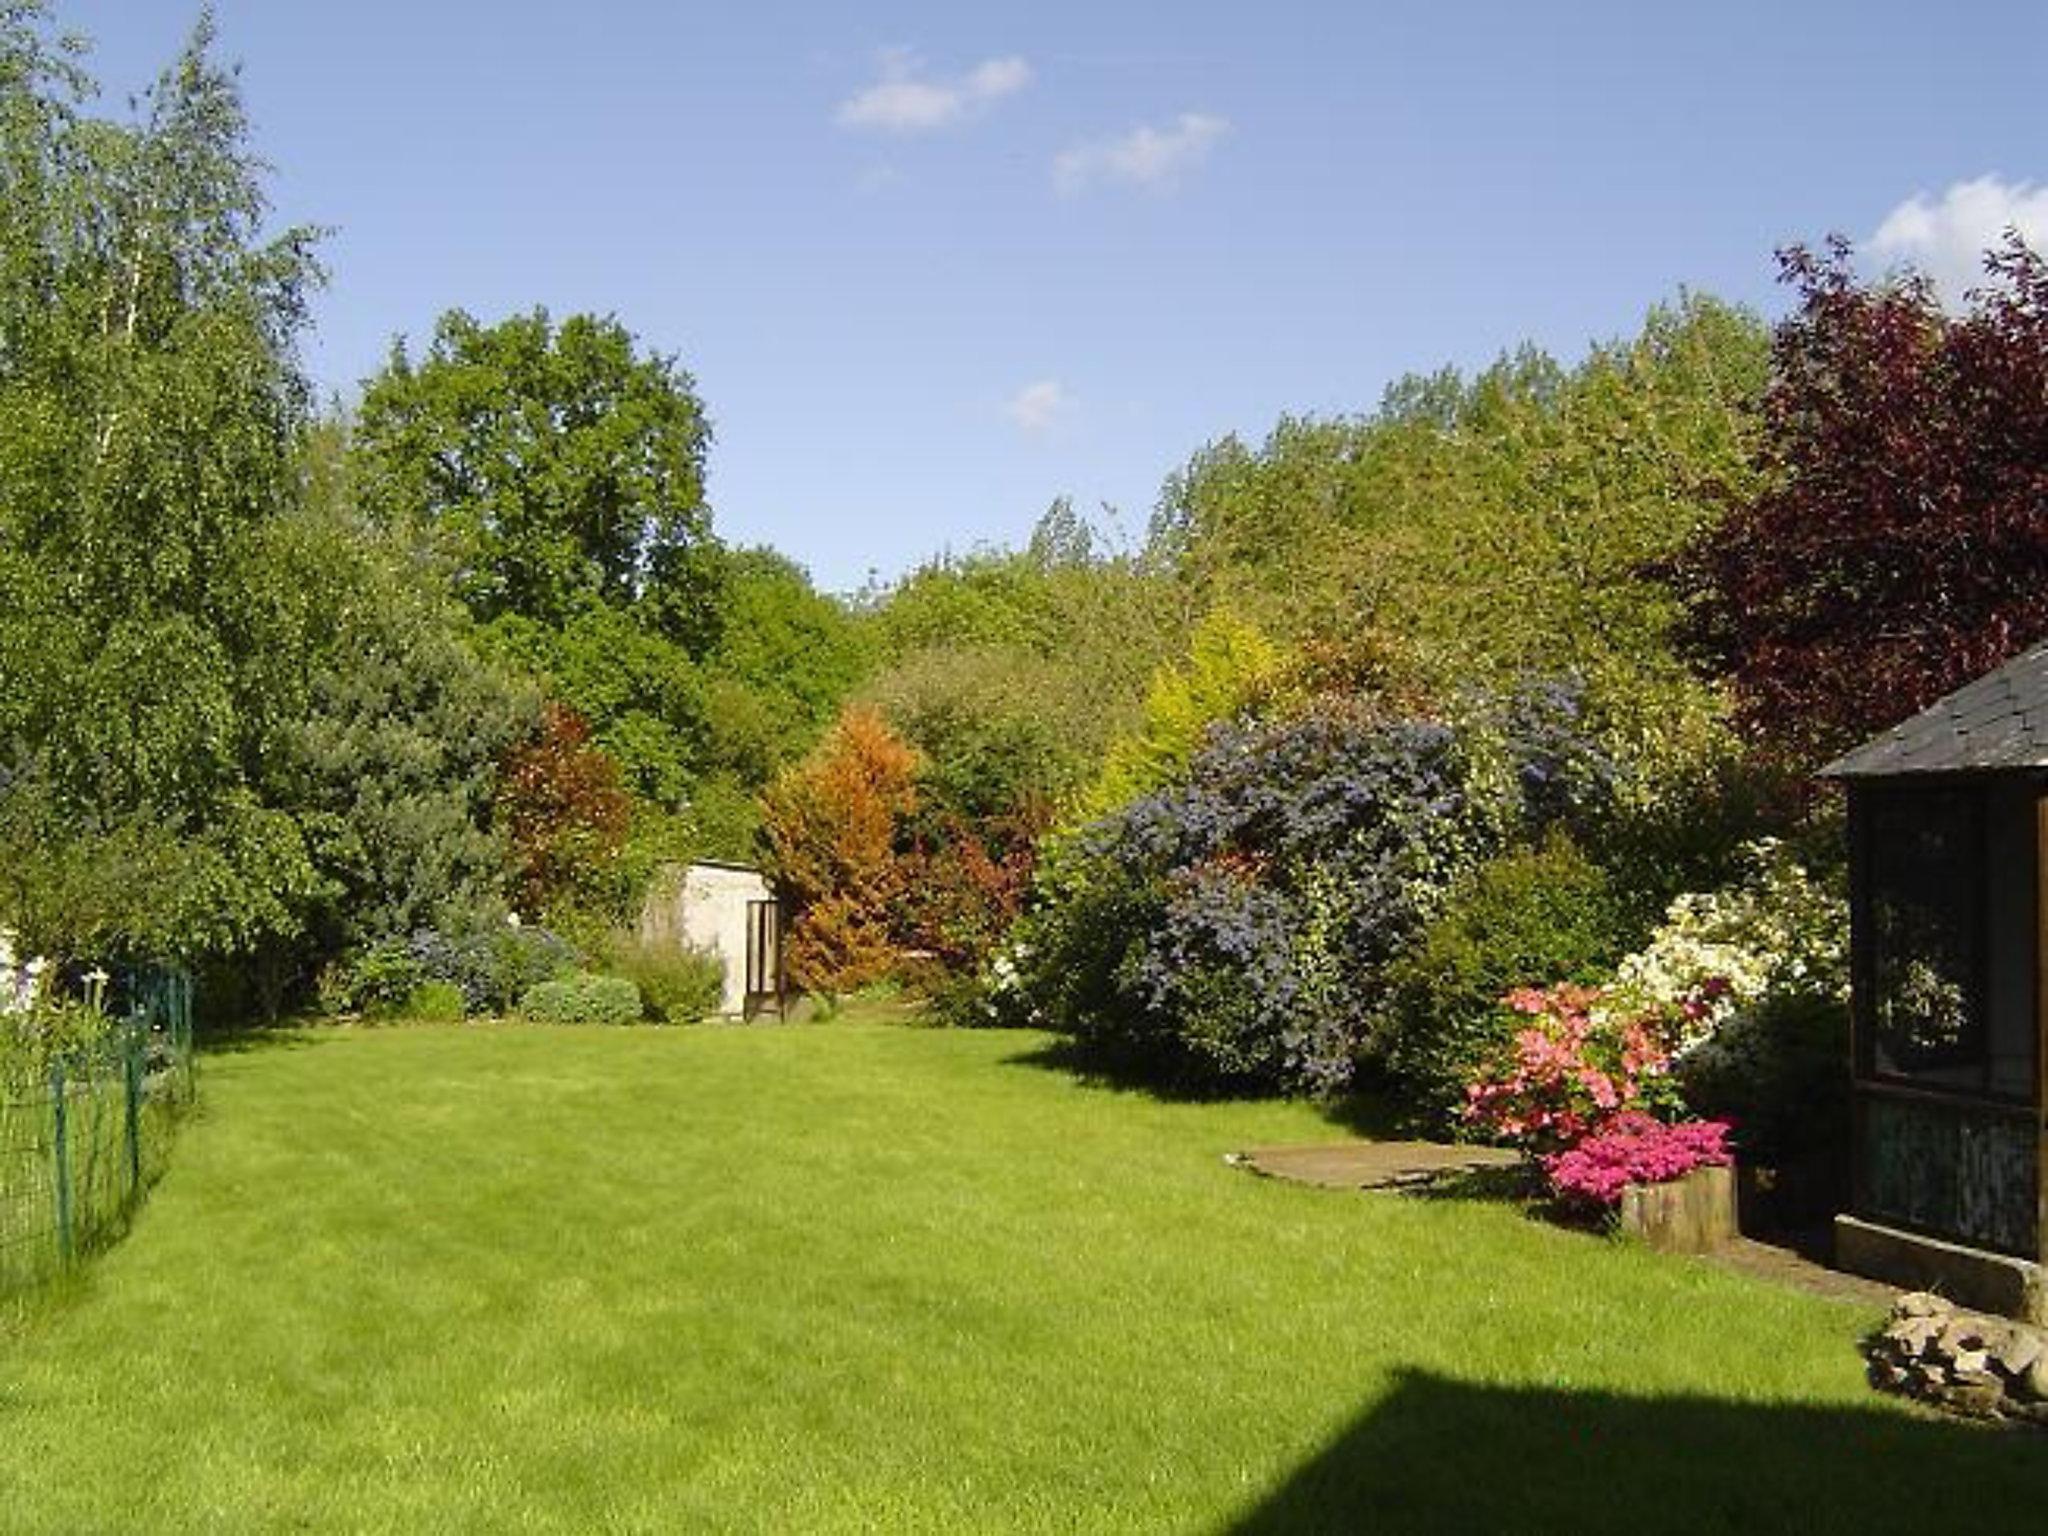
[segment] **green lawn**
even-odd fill
[[[1951,1427],[1882,1403],[1863,1388],[1854,1344],[1867,1314],[1531,1221],[1500,1205],[1317,1193],[1227,1169],[1220,1154],[1242,1145],[1340,1134],[1301,1106],[1179,1105],[1083,1085],[1030,1059],[1034,1038],[840,1022],[815,1027],[607,1031],[499,1026],[309,1033],[207,1061],[203,1102],[136,1229],[71,1293],[7,1324],[0,1367],[0,1529],[11,1531],[1038,1531],[1923,1530],[1951,1517],[1973,1531],[2037,1526],[2048,1500],[2048,1440]]]

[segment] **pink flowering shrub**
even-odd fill
[[[1616,1205],[1626,1184],[1657,1183],[1679,1178],[1699,1167],[1725,1165],[1732,1160],[1727,1141],[1730,1128],[1725,1122],[1696,1120],[1667,1124],[1641,1112],[1627,1111],[1612,1117],[1602,1129],[1567,1150],[1542,1159],[1554,1191],[1573,1204],[1603,1208]]]
[[[1680,1107],[1669,1076],[1670,1054],[1664,1042],[1665,1022],[1660,1013],[1610,1009],[1603,990],[1561,983],[1546,989],[1525,988],[1510,993],[1503,1002],[1528,1021],[1516,1034],[1508,1054],[1485,1069],[1467,1088],[1462,1118],[1480,1132],[1538,1157],[1560,1153],[1599,1131],[1621,1113],[1662,1109],[1670,1113]]]

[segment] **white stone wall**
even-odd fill
[[[756,870],[713,864],[695,864],[676,872],[673,878],[659,886],[642,918],[641,933],[648,942],[686,944],[716,954],[726,966],[722,1012],[731,1017],[742,1014],[745,1002],[748,904],[773,899],[773,890],[764,876]]]

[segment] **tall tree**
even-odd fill
[[[1924,277],[1865,285],[1854,279],[1847,243],[1783,253],[1783,276],[1799,293],[1799,308],[1776,330],[1765,416],[1765,487],[1695,542],[1677,572],[1692,605],[1692,631],[1713,666],[1733,677],[1742,716],[1757,736],[1791,765],[1807,767],[1916,711],[2048,634],[2048,264],[2015,237],[1987,260],[1989,282],[1962,315],[1945,314]]]
[[[1686,680],[1672,640],[1680,605],[1644,568],[1670,556],[1750,483],[1754,397],[1765,381],[1766,334],[1756,318],[1700,295],[1652,311],[1637,337],[1597,348],[1569,370],[1534,348],[1521,348],[1469,380],[1448,371],[1396,383],[1378,412],[1364,418],[1284,419],[1257,451],[1231,438],[1206,449],[1165,486],[1151,547],[1204,608],[1224,600],[1284,641],[1325,641],[1391,662],[1439,690],[1569,666],[1619,689],[1667,694]]]
[[[690,378],[670,356],[640,353],[631,334],[614,318],[577,315],[557,325],[540,309],[488,326],[457,310],[442,317],[423,358],[415,364],[402,342],[366,391],[356,428],[364,503],[389,520],[408,521],[428,531],[451,563],[458,592],[481,619],[517,614],[557,628],[591,600],[633,611],[644,623],[700,656],[717,640],[719,609],[714,590],[719,572],[703,490],[709,427]]]
[[[294,929],[317,880],[292,820],[261,803],[249,780],[259,747],[235,634],[243,608],[245,551],[294,496],[294,444],[307,397],[293,349],[318,272],[309,228],[266,238],[267,202],[234,75],[214,61],[210,13],[128,122],[89,117],[78,46],[55,36],[40,0],[0,5],[0,679],[0,913],[59,950],[243,949]]]

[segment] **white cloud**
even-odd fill
[[[1891,264],[1909,264],[1928,274],[1945,303],[1959,306],[1966,290],[1985,284],[1983,261],[1986,251],[2001,245],[2007,230],[2015,227],[2036,250],[2048,251],[2048,187],[2021,182],[2008,183],[1995,174],[1953,184],[1937,200],[1919,192],[1891,210],[1864,244],[1869,253]]]
[[[1017,392],[1004,407],[1005,413],[1018,428],[1030,436],[1044,435],[1069,414],[1077,403],[1057,379],[1046,379],[1029,383]]]
[[[922,59],[907,49],[889,49],[880,54],[880,80],[841,103],[836,117],[841,126],[908,134],[942,129],[979,113],[1028,86],[1034,76],[1031,67],[1022,57],[1010,56],[989,59],[954,79],[927,76]]]
[[[1214,145],[1231,131],[1231,124],[1223,117],[1189,111],[1162,128],[1144,124],[1119,137],[1082,143],[1057,155],[1053,168],[1054,183],[1062,192],[1076,193],[1101,180],[1151,188],[1167,188],[1205,161]]]

